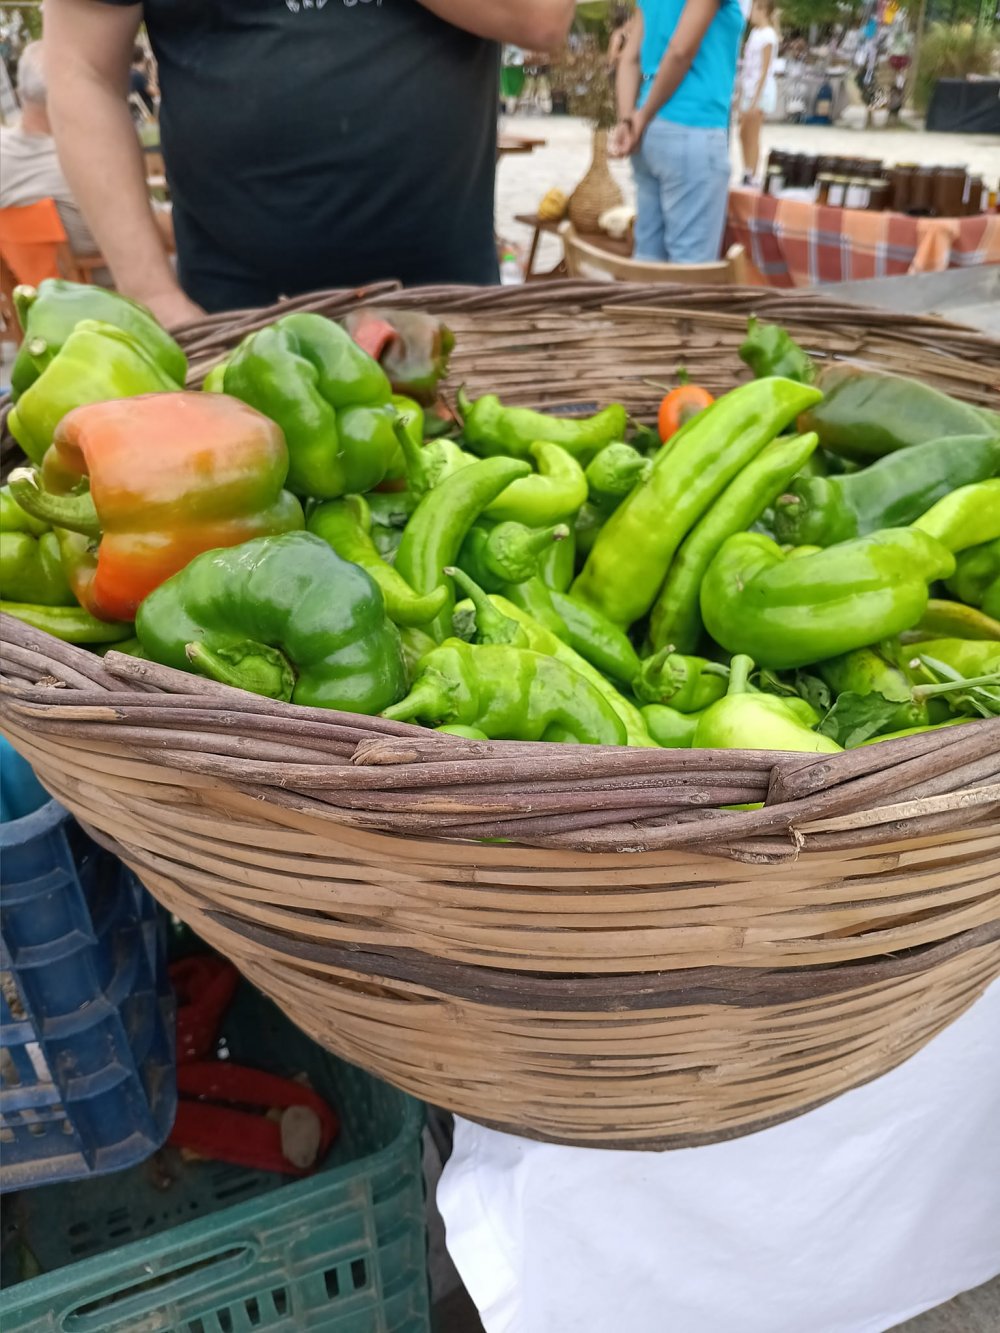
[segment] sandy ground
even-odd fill
[[[529,154],[512,154],[500,159],[497,176],[496,218],[498,235],[513,245],[522,258],[530,241],[530,230],[513,220],[517,213],[533,213],[546,190],[555,187],[569,194],[586,171],[590,158],[591,133],[587,123],[577,118],[520,113],[504,119],[503,131],[546,140],[546,145]],[[763,159],[772,147],[818,154],[876,157],[888,163],[903,161],[929,165],[963,165],[995,185],[1000,175],[1000,137],[932,133],[907,128],[859,131],[831,127],[776,124],[763,127]],[[542,270],[556,265],[562,250],[556,237],[543,236],[536,267]],[[634,200],[630,166],[627,162],[613,162],[610,167],[629,204]],[[733,179],[740,175],[738,144],[733,143]]]

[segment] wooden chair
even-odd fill
[[[623,257],[605,250],[577,234],[571,222],[566,221],[559,230],[563,243],[566,268],[569,276],[603,281],[660,282],[669,283],[735,285],[744,281],[745,252],[741,245],[733,245],[722,260],[697,264],[676,264],[644,261]]]
[[[35,204],[0,209],[0,311],[8,337],[20,343],[21,331],[13,310],[12,291],[19,282],[34,285],[50,277],[61,277],[84,283],[92,283],[95,271],[107,267],[101,255],[76,255],[72,251],[55,202],[49,198]]]

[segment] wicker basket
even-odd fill
[[[1000,722],[985,722],[836,755],[636,750],[470,742],[387,721],[275,703],[111,652],[104,660],[3,619],[2,731],[29,757],[47,787],[136,870],[156,896],[232,959],[301,1026],[334,1051],[420,1096],[485,1123],[554,1141],[628,1147],[690,1146],[741,1134],[799,1113],[896,1066],[968,1006],[1000,972]],[[1000,343],[942,322],[844,308],[808,295],[563,283],[540,289],[393,291],[392,304],[426,306],[447,315],[458,337],[453,379],[528,404],[585,407],[617,397],[650,416],[660,395],[653,386],[683,361],[695,379],[721,391],[742,375],[735,353],[749,311],[782,320],[818,355],[845,355],[923,377],[974,402],[997,404]],[[274,311],[209,319],[185,332],[196,372]],[[288,304],[338,314],[373,294],[338,292]],[[720,807],[758,800],[763,809],[727,812]]]

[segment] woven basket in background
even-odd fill
[[[469,742],[378,719],[282,705],[113,653],[103,660],[4,618],[0,728],[31,760],[46,786],[135,869],[155,895],[234,961],[302,1027],[336,1052],[429,1100],[489,1124],[555,1141],[636,1147],[688,1146],[747,1132],[800,1112],[894,1067],[967,1007],[1000,972],[1000,722],[984,722],[835,755],[679,751]],[[998,405],[1000,343],[940,321],[842,307],[805,293],[565,283],[542,288],[390,290],[393,306],[427,307],[446,316],[458,336],[451,381],[516,402],[581,411],[617,398],[648,420],[677,364],[716,393],[745,375],[735,353],[750,313],[783,321],[815,356],[843,356],[922,378],[973,402]],[[214,317],[184,331],[196,381],[228,346],[281,311]],[[338,314],[390,291],[325,293],[283,305]],[[763,800],[760,810],[722,809]]]

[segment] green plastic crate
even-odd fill
[[[218,1163],[184,1163],[172,1149],[139,1166],[114,1175],[28,1191],[16,1196],[5,1219],[0,1326],[5,1333],[301,1333],[309,1329],[336,1333],[426,1333],[430,1326],[420,1136],[424,1113],[419,1103],[318,1048],[251,987],[243,984],[225,1022],[222,1037],[232,1059],[280,1074],[307,1072],[312,1086],[329,1100],[341,1118],[341,1132],[321,1172],[301,1181]]]

